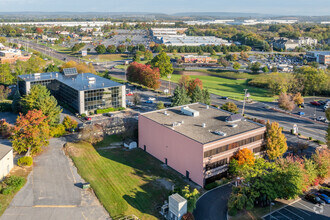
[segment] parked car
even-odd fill
[[[172,106],[172,104],[170,103],[164,103],[164,107],[167,108]]]
[[[112,117],[115,115],[112,113],[105,113],[105,116]]]
[[[229,100],[228,99],[228,97],[224,96],[222,96],[221,99]]]
[[[326,103],[327,102],[320,100],[322,101],[318,101],[318,103],[322,104],[320,105],[325,105]]]
[[[132,102],[127,100],[126,103],[127,108],[128,107],[133,106],[133,103]]]
[[[325,202],[322,200],[317,196],[313,194],[307,194],[306,196],[305,194],[305,199],[315,204],[320,204],[325,205]]]
[[[298,112],[298,115],[301,116],[305,115],[305,112],[300,112],[302,111]]]
[[[325,117],[319,116],[317,119],[317,121],[325,121],[326,120]]]
[[[316,101],[313,101],[309,103],[316,106],[318,106],[322,105],[320,103]]]
[[[153,101],[155,101],[157,99],[153,97],[149,97],[148,100]]]
[[[148,100],[144,102],[148,104],[153,104],[153,101],[152,100]]]
[[[85,120],[90,121],[91,121],[92,118],[87,116],[86,115]]]
[[[325,203],[329,204],[330,202],[330,197],[322,193],[316,193],[315,195],[319,197],[321,200],[325,201]]]
[[[133,96],[133,92],[129,92],[125,95],[128,96]]]
[[[330,196],[330,190],[326,189],[320,189],[319,192],[320,193],[324,194],[328,196]]]

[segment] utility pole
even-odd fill
[[[244,94],[243,107],[242,112],[242,116],[244,116],[245,105],[247,90],[249,89],[244,89],[245,93]]]
[[[171,94],[171,83],[170,85],[171,79],[171,74],[168,74],[167,77],[169,80],[169,97]]]

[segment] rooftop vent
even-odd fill
[[[185,106],[181,108],[181,112],[186,115],[195,117],[199,116],[199,112],[188,107],[189,106]]]
[[[164,115],[168,116],[170,114],[166,111],[164,111]]]
[[[206,109],[209,109],[209,105],[206,105]]]
[[[226,136],[227,134],[225,132],[219,131],[214,131],[215,134],[221,136]]]
[[[181,122],[173,122],[172,127],[176,127],[181,126]]]
[[[232,127],[234,128],[237,127],[237,124],[233,124],[229,126]]]
[[[240,114],[232,114],[234,115],[230,115],[230,116],[226,118],[226,122],[232,123],[235,122],[241,121],[245,118]]]
[[[89,79],[88,77],[89,83],[95,83],[96,82],[96,78],[94,77],[90,77]]]
[[[202,127],[205,128],[206,128],[206,124],[204,123],[202,123]]]

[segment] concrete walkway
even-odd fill
[[[71,161],[67,158],[62,149],[65,140],[56,138],[50,140],[50,144],[42,154],[35,158],[33,170],[29,176],[26,184],[15,197],[8,208],[2,216],[0,220],[28,220],[37,219],[41,220],[46,219],[63,220],[70,219],[110,219],[109,215],[99,202],[94,194],[89,190],[84,190],[79,187],[84,181],[78,174],[76,169]]]

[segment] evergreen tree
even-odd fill
[[[178,106],[188,104],[190,103],[190,98],[188,96],[186,91],[184,87],[180,86],[177,86],[174,91],[174,95],[172,99],[172,106]]]
[[[199,86],[196,86],[191,96],[191,101],[192,103],[199,102],[203,102],[203,95],[202,91]]]
[[[17,89],[13,97],[12,108],[13,112],[16,113],[20,112],[20,104],[21,96],[18,90],[19,89]]]
[[[58,67],[54,64],[51,64],[47,66],[45,70],[45,72],[59,72],[60,71]]]
[[[31,89],[29,94],[25,96],[22,98],[20,103],[22,107],[22,112],[25,114],[29,111],[34,109],[39,110],[41,110],[46,117],[47,115],[50,125],[52,126],[58,123],[60,114],[62,111],[60,107],[58,105],[57,101],[54,96],[50,95],[49,91],[45,86],[41,85],[34,85]]]
[[[152,67],[157,68],[158,68],[160,73],[161,77],[166,76],[173,73],[173,67],[170,61],[170,57],[166,54],[164,50],[163,50],[156,56],[151,60],[151,63]]]
[[[267,154],[270,160],[273,160],[277,158],[282,156],[287,150],[288,147],[287,144],[285,135],[282,133],[282,129],[277,122],[274,122],[270,124],[268,120],[266,127],[267,127],[266,140],[266,148]]]
[[[203,94],[203,101],[202,102],[208,105],[212,104],[211,103],[210,98],[210,94],[208,90],[209,89],[204,89],[202,90]]]

